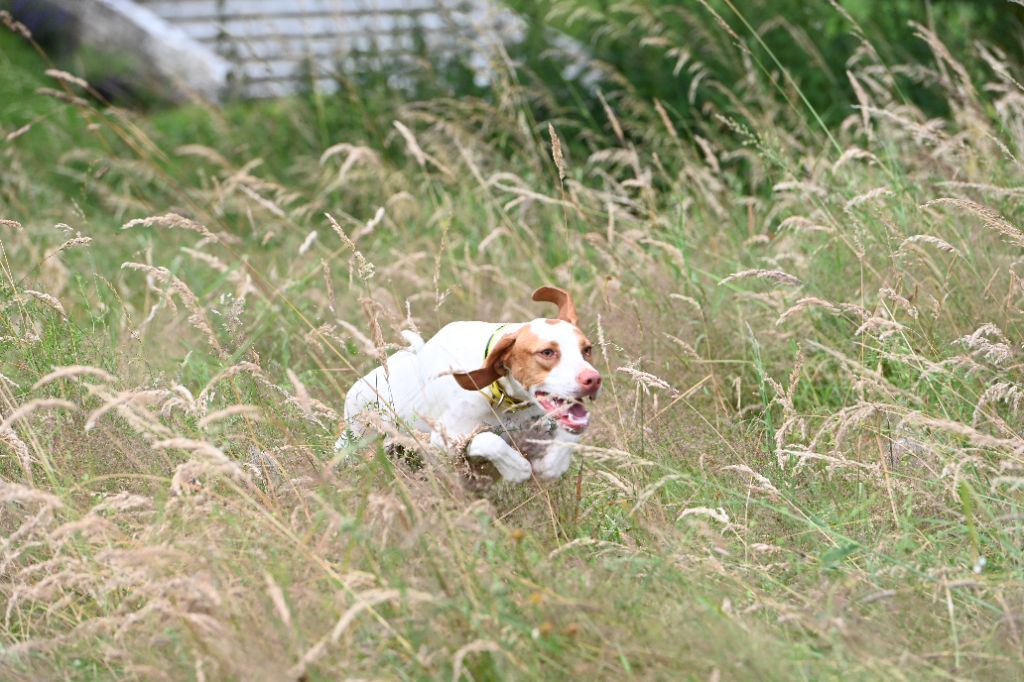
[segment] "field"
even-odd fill
[[[1008,55],[979,41],[957,54],[924,25],[901,28],[926,56],[916,63],[887,63],[851,17],[856,50],[843,72],[827,74],[855,102],[836,119],[819,113],[785,66],[744,48],[721,48],[742,78],[723,83],[710,74],[697,85],[730,101],[687,109],[637,94],[625,74],[608,73],[596,106],[572,106],[528,72],[503,61],[491,88],[474,96],[390,96],[379,82],[358,83],[336,95],[138,112],[98,103],[87,83],[48,62],[29,42],[0,26],[0,574],[0,677],[6,680],[670,679],[725,680],[1020,679],[1024,664],[1024,231],[1024,72]],[[390,457],[372,440],[335,453],[344,392],[411,328],[428,335],[453,319],[526,320],[549,312],[528,295],[548,282],[572,290],[607,384],[572,469],[562,481],[465,491],[446,453],[424,451],[422,468]],[[941,113],[923,111],[900,85],[910,78]]]

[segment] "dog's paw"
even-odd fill
[[[570,458],[566,457],[548,461],[548,458],[537,460],[533,463],[533,471],[539,479],[546,481],[552,481],[560,479],[568,469],[571,463]]]
[[[518,452],[513,449],[499,436],[491,432],[485,431],[473,437],[466,449],[466,455],[471,458],[480,458],[490,461],[504,480],[515,483],[520,483],[532,478],[532,468],[529,461]]]
[[[533,470],[528,460],[521,457],[517,460],[510,459],[500,462],[495,462],[496,467],[504,480],[513,483],[521,483],[530,479],[532,475]]]

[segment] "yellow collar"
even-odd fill
[[[529,406],[528,401],[517,401],[510,396],[500,385],[500,380],[496,380],[485,389],[483,391],[494,409],[503,408],[503,411],[517,411],[525,408]],[[485,361],[494,343],[500,337],[502,330],[509,324],[502,324],[495,331],[489,339],[485,347],[484,354]]]

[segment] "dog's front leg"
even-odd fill
[[[530,462],[518,451],[493,432],[479,430],[487,423],[485,418],[490,409],[489,404],[477,394],[472,402],[467,400],[452,404],[451,408],[437,422],[433,423],[430,439],[432,446],[444,449],[465,447],[466,457],[485,459],[493,464],[504,480],[517,483],[528,480],[532,474]]]
[[[515,483],[523,482],[529,479],[532,474],[531,464],[525,457],[509,445],[497,434],[490,432],[482,432],[473,437],[469,443],[466,452],[469,457],[482,458],[491,462],[505,480]]]
[[[555,480],[560,478],[568,469],[571,464],[573,445],[579,440],[579,436],[565,432],[559,429],[543,456],[532,460],[532,469],[541,480]]]
[[[489,431],[486,431],[470,436],[468,442],[463,441],[466,456],[473,458],[483,458],[492,463],[505,480],[516,483],[526,481],[531,477],[532,469],[529,461],[521,454],[509,445],[498,435]],[[440,448],[449,448],[459,441],[453,442],[452,433],[448,431],[443,432],[436,430],[431,433],[431,445]]]

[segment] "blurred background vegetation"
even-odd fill
[[[599,85],[607,91],[622,88],[637,98],[657,99],[671,111],[676,122],[687,128],[706,120],[712,111],[741,119],[744,113],[730,89],[757,70],[777,85],[774,96],[801,116],[811,109],[828,125],[840,123],[857,100],[845,73],[863,59],[865,49],[877,52],[877,59],[891,67],[902,97],[931,117],[949,114],[946,99],[923,74],[902,65],[925,63],[930,57],[926,42],[912,38],[912,25],[918,24],[939,32],[952,54],[963,55],[968,69],[982,68],[981,58],[967,56],[974,44],[985,44],[998,56],[1018,62],[1024,53],[1024,6],[1010,0],[824,0],[816,3],[797,0],[714,0],[619,2],[604,0],[505,0],[504,4],[526,20],[524,40],[507,47],[522,76],[544,86],[546,97],[536,103],[539,117],[586,103],[597,121],[601,105],[593,95],[595,67],[599,70]],[[387,72],[373,72],[368,65],[381,62],[373,51],[355,54],[362,70],[339,75],[338,109],[350,109],[355,95],[359,117],[394,94],[405,101],[450,95],[490,97],[499,91],[476,85],[465,55],[437,56],[420,41],[407,61],[387,63]],[[69,37],[74,20],[63,11],[43,11],[29,0],[0,0],[0,6],[16,9],[48,56],[93,83],[103,95],[139,108],[159,105],[159,94],[145,91],[145,84],[131,81],[131,60],[75,45]],[[566,54],[563,34],[576,40],[594,60],[588,66],[586,84],[571,65],[579,56]],[[397,77],[409,87],[399,93],[389,86]]]
[[[829,124],[836,124],[848,115],[857,98],[844,74],[857,60],[866,39],[887,65],[919,64],[929,60],[929,49],[923,41],[912,39],[910,27],[914,22],[937,30],[952,53],[962,55],[978,41],[1003,52],[1012,60],[1019,60],[1024,48],[1024,7],[1009,1],[939,0],[857,0],[806,2],[799,0],[715,0],[628,2],[561,0],[553,3],[534,0],[510,0],[509,5],[529,19],[530,32],[522,50],[537,77],[551,84],[558,80],[559,59],[551,53],[546,27],[554,27],[577,39],[608,67],[605,75],[615,86],[628,88],[638,97],[657,98],[672,109],[679,122],[687,126],[705,118],[709,110],[739,117],[743,113],[728,89],[744,80],[752,69],[764,73],[778,85],[775,96],[796,109],[809,105]],[[911,70],[901,69],[896,75],[900,90],[909,101],[934,117],[948,114],[945,98]],[[794,88],[799,88],[808,101],[801,103]]]

